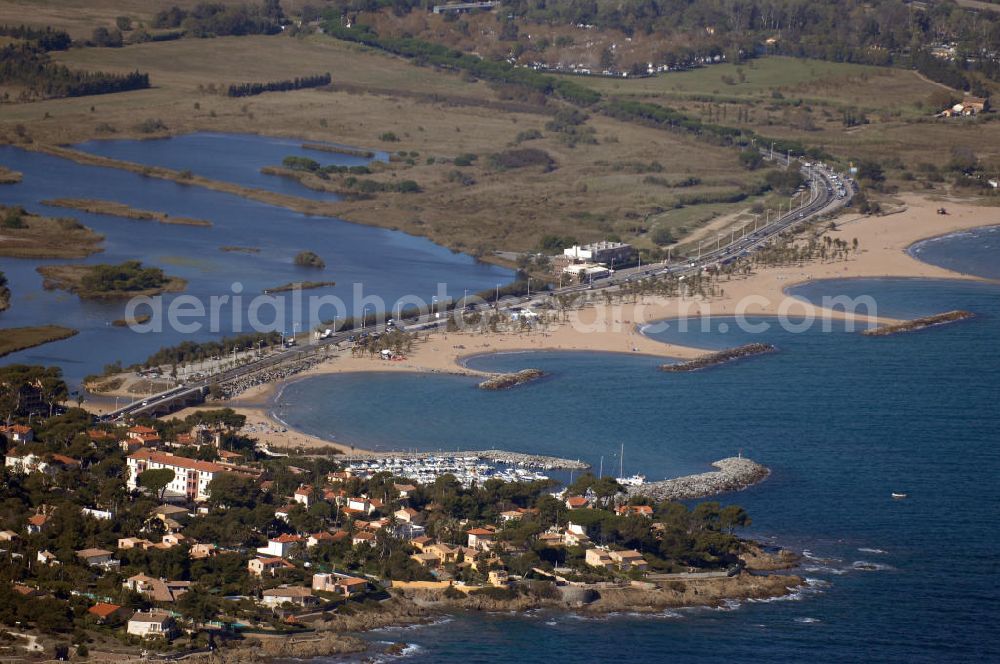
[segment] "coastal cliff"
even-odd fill
[[[745,489],[765,479],[770,473],[767,467],[743,457],[729,457],[710,464],[720,470],[671,479],[651,482],[627,487],[628,495],[642,495],[658,501],[669,500],[676,501],[698,498]]]
[[[667,364],[661,365],[660,370],[667,372],[685,372],[698,370],[752,356],[773,352],[777,349],[772,344],[758,343],[752,343],[737,347],[703,355],[689,361],[673,364]]]

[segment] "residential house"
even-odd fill
[[[423,552],[432,554],[436,556],[442,564],[447,564],[457,562],[458,555],[462,550],[458,547],[453,547],[443,543],[434,543],[428,545],[423,548]]]
[[[616,508],[616,513],[621,516],[641,516],[647,518],[653,518],[653,508],[648,505],[621,505]]]
[[[289,516],[293,510],[297,507],[298,503],[292,503],[276,509],[274,513],[276,518],[287,523],[289,520]]]
[[[523,515],[520,511],[516,510],[508,510],[500,513],[499,517],[500,521],[504,523],[521,519]]]
[[[314,490],[312,486],[306,485],[301,485],[294,493],[293,498],[294,502],[301,504],[305,507],[308,508],[314,499]]]
[[[590,543],[590,539],[587,534],[585,529],[582,525],[569,522],[563,537],[564,543],[568,546],[586,546]]]
[[[180,533],[175,533],[174,532],[163,534],[159,548],[171,548],[175,546],[179,546],[190,541],[187,537]]]
[[[639,551],[631,550],[626,550],[624,551],[611,551],[609,554],[611,560],[615,562],[622,571],[628,571],[634,569],[643,571],[648,568],[648,564]]]
[[[614,562],[608,552],[601,549],[592,548],[585,551],[585,563],[591,566],[605,569],[609,569],[614,566]]]
[[[426,546],[431,544],[434,542],[433,538],[425,535],[422,535],[417,537],[411,538],[409,541],[410,544],[419,551],[423,551]]]
[[[137,548],[145,550],[153,547],[155,545],[151,541],[143,538],[131,537],[127,537],[125,538],[119,538],[117,542],[117,548],[120,550],[127,550]]]
[[[248,562],[248,569],[249,573],[257,577],[261,577],[267,574],[273,577],[279,572],[286,569],[294,569],[294,565],[280,557],[261,557],[259,556],[252,559]]]
[[[393,484],[394,488],[398,493],[400,498],[406,500],[416,489],[415,485],[410,484]]]
[[[155,446],[162,442],[159,434],[154,428],[138,425],[132,427],[127,431],[126,440],[137,444],[141,446]]]
[[[336,593],[346,597],[350,597],[364,592],[367,588],[368,583],[366,579],[335,573],[319,573],[312,576],[312,589],[315,591]]]
[[[119,619],[124,619],[126,611],[123,607],[115,604],[101,602],[96,604],[88,609],[88,614],[95,617],[99,623],[112,623]]]
[[[406,523],[413,523],[419,515],[418,511],[410,507],[406,507],[398,510],[393,514],[398,521]]]
[[[323,531],[310,535],[306,542],[306,547],[311,548],[321,544],[332,544],[341,541],[350,535],[345,531],[340,530],[334,533]]]
[[[9,442],[20,445],[20,444],[29,443],[34,440],[34,432],[31,427],[17,424],[0,426],[0,434],[6,437]]]
[[[410,558],[423,566],[429,568],[437,567],[441,562],[438,556],[432,553],[419,552],[411,555]]]
[[[376,499],[370,499],[366,497],[353,497],[348,499],[345,511],[352,513],[362,513],[366,515],[370,515],[382,507],[382,502]]]
[[[198,560],[212,558],[218,555],[218,548],[215,544],[207,543],[195,543],[191,548],[189,553],[190,559]]]
[[[396,526],[394,530],[395,536],[404,539],[413,539],[425,535],[426,529],[424,526],[413,523],[401,523]]]
[[[487,551],[491,550],[495,543],[496,533],[495,528],[489,527],[480,527],[471,529],[467,531],[468,543],[469,547],[476,550]]]
[[[191,581],[173,581],[160,578],[156,578],[143,574],[138,574],[127,579],[122,583],[123,587],[135,592],[142,594],[157,602],[174,602],[190,589]]]
[[[361,545],[366,545],[374,547],[376,543],[376,537],[373,533],[365,531],[357,532],[352,536],[352,545],[356,546]]]
[[[29,535],[40,533],[45,525],[49,521],[49,516],[45,514],[36,514],[28,518],[26,526]]]
[[[5,466],[13,472],[28,474],[35,472],[39,472],[52,476],[63,470],[81,466],[79,461],[65,455],[49,453],[43,454],[36,454],[23,448],[17,448],[7,452],[5,459]]]
[[[137,611],[129,620],[126,633],[144,638],[164,638],[169,640],[175,633],[174,620],[170,614],[163,611],[152,610],[148,612]]]
[[[91,442],[101,442],[112,441],[116,439],[116,436],[112,433],[106,430],[93,428],[86,431],[86,433]]]
[[[552,547],[561,546],[565,544],[564,538],[562,533],[554,532],[546,532],[538,535],[537,541],[545,546]]]
[[[129,473],[127,484],[128,488],[134,491],[138,489],[137,478],[143,471],[153,469],[169,469],[174,471],[174,478],[166,487],[167,492],[186,497],[188,500],[203,501],[209,497],[208,485],[216,476],[231,469],[216,463],[198,460],[143,448],[127,457]]]
[[[507,587],[510,582],[508,571],[501,569],[490,570],[488,574],[488,581],[489,585],[497,587]]]
[[[589,502],[584,496],[571,496],[566,498],[565,502],[566,506],[569,510],[589,508]]]
[[[165,524],[171,520],[182,524],[187,522],[191,516],[189,510],[181,506],[163,504],[153,509],[150,513],[151,517],[158,519]]]
[[[304,541],[300,535],[283,534],[275,538],[270,539],[267,546],[257,548],[258,552],[267,556],[282,558],[289,556],[295,547]]]
[[[77,557],[83,562],[90,566],[99,567],[114,567],[119,565],[120,561],[113,559],[113,552],[97,548],[88,548],[76,552]]]
[[[59,564],[57,557],[51,552],[47,550],[41,550],[37,553],[36,558],[37,562],[44,565],[55,565]]]
[[[11,542],[19,538],[16,532],[9,530],[0,531],[0,542]]]
[[[263,591],[261,603],[266,606],[274,608],[282,606],[286,604],[292,604],[301,607],[311,606],[319,602],[319,598],[313,595],[311,588],[305,587],[289,587],[284,586]]]

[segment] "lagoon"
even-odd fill
[[[427,301],[441,288],[453,298],[511,281],[512,272],[405,233],[355,224],[332,218],[310,216],[228,194],[109,168],[83,165],[53,156],[1,146],[0,164],[25,174],[22,182],[0,188],[3,205],[20,205],[37,214],[73,217],[106,236],[105,250],[86,259],[70,261],[0,258],[0,271],[6,272],[13,295],[11,308],[0,314],[0,326],[7,327],[56,323],[81,330],[76,337],[7,356],[3,362],[58,364],[72,383],[114,361],[140,362],[159,348],[187,340],[206,340],[234,331],[232,316],[222,316],[219,333],[204,330],[188,335],[172,329],[156,334],[139,334],[125,328],[110,327],[110,322],[123,316],[125,303],[83,301],[62,291],[44,291],[36,266],[63,262],[114,263],[136,258],[189,281],[186,293],[206,302],[213,295],[233,295],[240,287],[244,296],[239,317],[246,332],[246,310],[252,297],[267,289],[297,280],[337,281],[336,287],[305,291],[304,295],[332,295],[345,302],[348,316],[364,297],[373,295],[368,311],[384,302],[387,307],[403,295],[416,295]],[[92,198],[119,201],[137,208],[211,220],[211,228],[157,224],[44,206],[40,201],[60,197]],[[243,136],[220,142],[241,147],[231,153],[213,152],[212,162],[240,165],[249,144],[259,153],[286,154],[287,140]],[[281,317],[263,308],[260,319],[290,333],[308,323],[304,314],[297,319],[289,306]],[[296,252],[314,250],[328,265],[323,271],[293,265]],[[137,141],[145,152],[193,139],[182,138],[153,141]],[[230,245],[259,247],[258,254],[222,252],[220,247]],[[325,307],[320,313],[331,319],[336,310]],[[318,159],[344,157],[317,152]],[[291,181],[298,194],[310,191]],[[179,296],[169,295],[162,300],[166,305]]]

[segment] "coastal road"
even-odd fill
[[[500,302],[469,305],[468,311],[496,310],[505,311],[539,304],[553,296],[616,288],[633,280],[665,275],[692,276],[711,266],[725,263],[750,254],[783,233],[818,217],[838,211],[849,203],[856,191],[856,184],[848,179],[843,179],[823,164],[801,164],[801,170],[808,183],[808,200],[803,192],[796,196],[805,201],[767,224],[750,232],[745,225],[743,235],[737,238],[735,232],[730,232],[730,243],[724,244],[718,239],[716,249],[701,254],[695,258],[671,263],[665,262],[617,270],[607,277],[584,284],[576,284],[529,296],[506,297]],[[248,379],[255,374],[298,361],[303,361],[318,353],[328,353],[343,342],[351,342],[360,335],[385,332],[389,328],[385,323],[358,328],[343,330],[305,346],[283,347],[244,364],[136,401],[103,416],[104,420],[116,420],[140,414],[153,414],[204,397],[211,385]],[[444,312],[440,314],[429,313],[407,320],[406,330],[430,330],[447,323],[448,314]],[[786,159],[775,158],[787,168],[791,165]]]

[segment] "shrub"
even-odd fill
[[[325,268],[325,261],[312,251],[301,251],[294,257],[294,264],[298,266],[316,268],[321,269]]]
[[[504,170],[520,168],[531,166],[542,166],[545,171],[552,171],[555,166],[555,162],[551,156],[543,150],[535,148],[519,148],[505,151],[491,155],[489,159],[490,166],[497,170]]]

